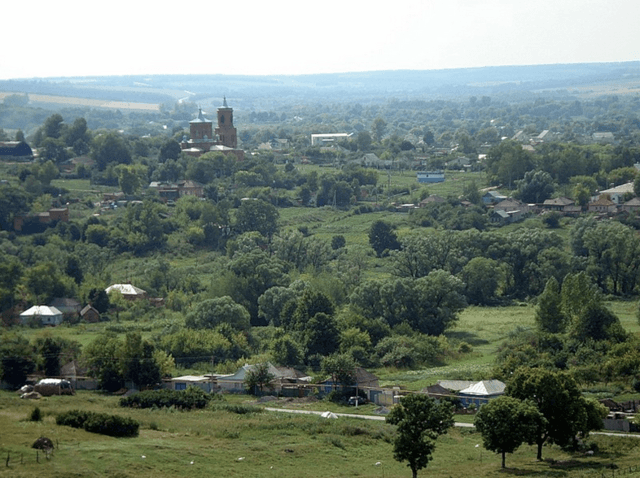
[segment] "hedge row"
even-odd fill
[[[76,428],[82,428],[89,432],[97,433],[115,437],[133,437],[138,435],[139,427],[139,423],[135,420],[127,417],[77,410],[73,410],[57,415],[55,424],[70,426]]]
[[[169,389],[143,391],[130,396],[120,399],[120,407],[143,408],[156,408],[171,407],[188,410],[193,409],[201,409],[207,406],[211,399],[211,395],[196,387],[189,387],[186,391],[167,390]]]

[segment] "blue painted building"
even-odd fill
[[[445,178],[444,171],[425,171],[417,172],[417,179],[419,183],[433,183],[444,182]]]

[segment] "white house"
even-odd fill
[[[55,326],[61,324],[63,319],[63,315],[61,311],[54,307],[44,306],[39,306],[35,305],[20,314],[20,318],[23,325],[33,318],[39,318],[43,325],[53,325]]]

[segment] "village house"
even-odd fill
[[[599,196],[597,200],[593,201],[588,204],[588,211],[601,214],[611,214],[617,212],[617,207],[616,203],[611,200],[604,194]]]
[[[507,212],[514,211],[520,211],[521,215],[525,215],[531,212],[532,207],[531,206],[520,201],[512,198],[508,198],[502,201],[501,201],[494,206],[494,210],[503,210]]]
[[[507,196],[505,196],[494,190],[490,190],[492,191],[487,191],[481,198],[484,205],[496,204],[507,199]]]
[[[312,378],[294,369],[285,367],[277,367],[268,362],[267,364],[269,373],[273,376],[273,380],[269,389],[270,393],[277,393],[281,392],[284,386],[296,384],[308,384]],[[248,373],[255,369],[256,365],[250,365],[246,364],[233,374],[217,377],[217,384],[220,389],[225,391],[239,393],[244,392],[246,388],[245,382]]]
[[[36,215],[16,215],[13,222],[14,230],[17,231],[22,231],[28,223],[32,223],[34,221],[39,224],[47,224],[61,222],[69,222],[69,211],[68,206],[64,208],[52,208],[45,212],[40,213]]]
[[[180,180],[174,183],[153,181],[148,185],[149,189],[156,190],[160,198],[166,202],[172,200],[174,201],[184,196],[192,196],[200,198],[204,197],[204,185],[196,181],[190,180]]]
[[[0,144],[0,160],[9,161],[17,161],[24,162],[33,160],[34,155],[30,146],[25,141],[2,141]]]
[[[599,192],[598,197],[605,195],[612,201],[616,204],[621,204],[624,200],[625,196],[629,196],[634,195],[634,191],[633,182],[629,182],[624,184],[613,187]]]
[[[568,198],[564,197],[559,197],[557,198],[549,199],[545,200],[542,206],[544,210],[552,211],[563,212],[567,206],[572,206],[576,203],[574,201]]]
[[[635,197],[624,203],[621,207],[622,211],[630,213],[634,213],[640,210],[640,198],[636,197]]]
[[[61,311],[56,308],[42,305],[35,305],[20,314],[20,319],[22,324],[25,325],[32,321],[38,321],[43,325],[49,325],[56,326],[61,324],[63,319],[63,315]]]

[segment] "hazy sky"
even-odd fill
[[[0,78],[178,73],[185,74],[291,74],[406,69],[416,70],[507,65],[627,61],[640,60],[640,0],[630,0],[377,0],[212,0],[205,2],[126,0],[91,2],[75,0],[37,1],[29,3],[13,1],[2,9],[3,22],[0,35],[5,54],[0,62]]]

